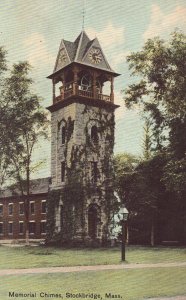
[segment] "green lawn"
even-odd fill
[[[26,293],[33,292],[37,292],[37,297],[33,298],[25,297],[24,299],[60,299],[56,297],[40,297],[40,292],[51,294],[61,293],[64,299],[86,299],[84,298],[76,298],[72,297],[66,298],[65,293],[89,293],[100,294],[102,298],[99,299],[105,299],[105,293],[120,294],[123,300],[138,300],[151,297],[181,295],[186,294],[186,283],[185,268],[179,268],[159,268],[151,270],[147,269],[103,271],[94,271],[74,273],[32,275],[10,276],[5,276],[0,278],[0,299],[6,300],[10,299],[8,296],[8,292]],[[87,300],[94,299],[88,296]],[[22,299],[21,297],[17,298],[10,298],[13,299]]]
[[[31,268],[40,267],[63,266],[85,265],[108,264],[117,264],[121,263],[120,258],[121,257],[119,248],[102,249],[74,249],[70,250],[66,249],[41,247],[16,247],[0,246],[0,269],[17,268]],[[170,247],[157,247],[153,248],[147,247],[131,247],[126,248],[126,259],[128,263],[147,263],[170,262],[181,262],[186,261],[186,249],[182,248]]]

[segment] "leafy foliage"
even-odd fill
[[[180,32],[172,33],[170,41],[167,42],[159,38],[149,39],[145,44],[142,50],[128,56],[127,60],[129,64],[129,68],[132,72],[132,76],[137,76],[139,82],[129,85],[125,92],[125,102],[128,108],[130,108],[135,104],[141,105],[143,112],[151,118],[154,137],[154,141],[156,144],[156,149],[162,149],[165,140],[167,136],[166,134],[165,127],[170,133],[175,119],[179,119],[182,123],[185,119],[186,113],[186,64],[185,60],[186,46],[186,36]]]
[[[3,122],[2,118],[4,115],[4,111],[2,105],[0,107],[0,123],[1,127],[0,134],[0,188],[2,187],[6,179],[6,178],[10,176],[9,164],[9,160],[7,156],[5,154],[6,146],[4,142],[5,135],[6,129],[3,124]],[[0,104],[2,101],[2,89],[3,77],[3,73],[7,70],[6,57],[6,52],[3,47],[0,47]]]
[[[0,74],[2,77],[2,73],[7,70],[6,54],[6,52],[4,48],[2,47],[0,47]]]
[[[40,103],[41,99],[37,95],[32,92],[32,88],[33,80],[28,76],[31,69],[30,65],[26,62],[21,62],[17,64],[14,64],[11,71],[3,78],[1,91],[0,104],[0,140],[1,144],[0,151],[0,159],[1,175],[3,170],[10,177],[14,179],[20,191],[22,196],[26,195],[28,197],[24,197],[25,201],[26,232],[28,233],[29,207],[30,181],[30,177],[32,173],[42,162],[38,162],[33,166],[32,158],[33,152],[35,147],[42,138],[47,138],[47,128],[48,124],[47,117]],[[0,65],[2,70],[6,69],[4,56],[5,54],[2,50],[0,56],[2,61]],[[5,174],[2,181],[1,179],[1,185],[5,179]]]
[[[35,169],[31,166],[33,149],[42,137],[47,138],[47,127],[48,123],[47,118],[40,104],[41,99],[30,91],[31,86],[33,82],[29,75],[30,67],[28,63],[24,62],[14,65],[9,77],[5,79],[2,92],[1,105],[1,127],[4,134],[4,145],[7,145],[7,156],[9,158],[12,168],[15,172],[16,179],[26,179],[29,173]]]
[[[128,202],[129,202],[130,194],[132,192],[134,179],[135,175],[135,169],[139,162],[139,158],[138,158],[133,155],[126,153],[122,153],[124,154],[119,154],[114,157],[114,161],[115,179],[115,184],[116,190],[120,198],[125,204],[130,206]],[[131,208],[127,206],[129,209]]]
[[[130,85],[125,91],[124,101],[127,107],[131,108],[136,104],[140,106],[144,116],[149,121],[144,141],[144,157],[146,160],[140,163],[136,170],[136,183],[133,190],[138,196],[137,201],[133,200],[133,205],[138,204],[138,212],[143,212],[144,216],[155,220],[162,217],[161,209],[166,207],[166,212],[172,214],[173,207],[179,215],[182,223],[181,232],[184,237],[185,227],[184,223],[185,213],[185,194],[186,188],[185,184],[186,180],[185,174],[186,136],[186,65],[185,57],[186,51],[186,36],[182,33],[178,31],[172,33],[169,41],[162,40],[158,37],[147,41],[141,51],[129,55],[127,59],[131,71],[131,75],[137,77],[136,83]],[[171,202],[174,197],[174,206]],[[165,204],[165,200],[169,205]]]

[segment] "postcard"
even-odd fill
[[[183,0],[120,1],[74,0],[33,0],[1,0],[0,7],[0,173],[0,299],[70,299],[121,299],[126,300],[165,299],[186,300],[186,221],[185,189],[186,151],[185,59],[186,43],[186,6]]]

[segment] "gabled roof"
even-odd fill
[[[99,49],[102,56],[102,59],[98,65],[95,65],[99,68],[111,71],[113,71],[110,66],[104,54],[100,44],[97,38],[95,38],[95,39],[90,42],[92,43],[87,44],[87,47],[82,58],[82,61],[87,64],[91,64],[90,63],[95,66],[93,63],[91,63],[88,57],[89,53],[90,53],[91,49]]]
[[[91,42],[87,35],[83,30],[80,35],[80,39],[78,36],[78,45],[75,58],[75,61],[82,61],[82,59],[85,53],[85,49],[87,48],[87,44]]]
[[[75,57],[76,51],[76,45],[72,42],[64,40],[63,41],[65,46],[71,61],[73,61]]]
[[[33,195],[47,193],[49,189],[49,186],[51,178],[49,177],[45,177],[47,178],[42,178],[31,180],[30,189],[30,195]],[[0,198],[4,198],[16,196],[21,196],[20,190],[18,189],[17,185],[13,185],[8,187],[3,190],[0,191]]]
[[[111,68],[105,56],[97,38],[90,40],[85,31],[82,31],[79,35],[74,42],[67,41],[63,39],[62,40],[59,49],[55,65],[53,72],[53,74],[57,72],[65,67],[70,64],[74,62],[90,66],[107,71],[114,73],[117,75]],[[94,49],[98,49],[101,56],[101,60],[99,63],[95,64],[90,59],[90,54],[91,50],[94,51]],[[63,55],[66,56],[65,60],[61,60],[60,55],[61,52],[63,52]],[[48,77],[51,78],[52,74]]]

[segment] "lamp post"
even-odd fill
[[[129,212],[128,211],[124,205],[122,205],[122,207],[120,209],[120,215],[121,213],[123,217],[122,220],[122,238],[121,253],[121,260],[124,261],[125,261],[125,222],[127,221]]]

